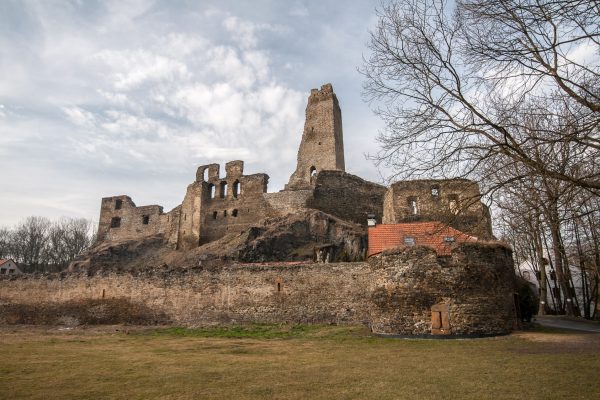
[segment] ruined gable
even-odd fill
[[[431,221],[439,221],[456,229],[484,240],[493,239],[490,214],[486,205],[481,202],[481,195],[478,183],[464,179],[426,179],[424,180],[400,181],[391,185],[385,193],[383,224],[392,224]]]

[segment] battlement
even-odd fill
[[[329,100],[333,99],[336,105],[338,101],[331,84],[327,82],[327,84],[322,85],[320,89],[311,89],[310,95],[308,99],[308,104],[312,104],[316,103],[320,101]]]

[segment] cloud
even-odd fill
[[[223,21],[223,25],[227,31],[231,34],[234,40],[244,48],[253,48],[257,46],[259,34],[265,32],[279,34],[284,33],[287,31],[283,26],[264,23],[256,23],[241,19],[235,16],[227,15]]]
[[[320,15],[310,10],[314,24],[296,23],[310,14],[305,2],[296,2],[292,7],[276,2],[259,5],[226,0],[174,4],[160,1],[116,0],[103,2],[69,2],[58,5],[44,2],[8,2],[0,15],[0,69],[5,78],[0,81],[0,157],[12,160],[3,170],[3,194],[0,199],[0,225],[40,212],[53,217],[57,212],[96,218],[99,198],[109,195],[130,194],[138,204],[157,203],[169,208],[178,204],[198,165],[244,159],[247,173],[266,172],[271,176],[269,191],[280,190],[294,169],[304,118],[304,107],[310,88],[343,76],[354,80],[335,85],[346,117],[360,122],[361,136],[368,127],[368,117],[344,107],[352,102],[339,91],[356,84],[355,66],[348,62],[350,49],[361,48],[357,43],[342,46],[335,32],[351,37],[344,27],[354,29],[362,19],[344,17],[351,8],[332,14],[339,6],[331,2],[319,6]],[[353,140],[345,119],[344,130],[348,144]],[[347,149],[347,159],[354,158],[353,166],[361,162]],[[70,202],[75,195],[73,207],[60,202]]]

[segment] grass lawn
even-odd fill
[[[156,399],[524,399],[600,399],[600,335],[567,333],[556,331],[525,332],[505,337],[463,340],[407,340],[372,337],[362,327],[290,326],[257,325],[257,326],[209,329],[100,327],[67,331],[56,328],[24,327],[0,327],[0,399]]]

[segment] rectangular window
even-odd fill
[[[149,223],[149,217],[150,219],[149,215],[144,215],[142,218],[142,222],[144,225],[148,225]]]
[[[111,220],[111,228],[118,228],[120,227],[121,219],[120,217],[113,217]]]
[[[405,237],[404,240],[404,244],[407,246],[415,246],[416,242],[414,238],[412,237]]]
[[[122,208],[122,203],[124,202],[120,199],[116,199],[115,202],[115,210],[118,210]]]
[[[408,201],[408,205],[410,212],[410,214],[415,215],[417,215],[419,211],[418,208],[418,202],[417,197],[410,197],[406,200]]]

